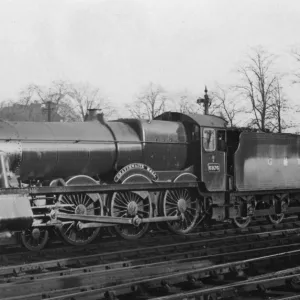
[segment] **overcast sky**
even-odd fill
[[[292,70],[295,66],[289,56],[290,48],[300,44],[300,0],[195,0],[183,0],[153,1],[147,0],[99,1],[85,0],[31,1],[27,0],[13,1],[0,0],[0,100],[17,95],[20,89],[30,83],[46,85],[53,80],[63,79],[78,82],[88,82],[99,87],[116,103],[128,102],[139,89],[151,81],[160,84],[170,90],[180,90],[187,89],[194,93],[202,95],[205,84],[212,87],[216,81],[222,84],[231,83],[235,78],[234,70],[239,62],[252,46],[263,45],[267,50],[283,56],[279,62],[285,70]],[[295,100],[299,96],[293,87],[289,92]]]

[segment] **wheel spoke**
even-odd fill
[[[125,210],[121,210],[115,211],[116,214],[120,214],[123,213],[122,216],[127,214],[127,209]]]
[[[198,212],[196,211],[198,210],[192,207],[187,207],[187,210],[191,212],[192,211]]]
[[[69,234],[68,233],[73,227],[74,226],[74,222],[72,222],[65,231],[65,234]]]
[[[71,198],[73,203],[77,206],[79,205],[77,198],[77,195],[75,194],[76,195],[72,194],[71,193]]]
[[[192,213],[187,209],[185,213],[187,213],[184,215],[189,215],[189,216],[192,220],[193,218],[194,217]]]
[[[178,203],[177,205],[177,202],[171,202],[168,200],[166,200],[166,202],[169,206],[173,206],[177,207]]]
[[[115,203],[114,208],[125,209],[127,210],[127,204],[126,206],[124,205],[120,205],[116,204]]]
[[[89,212],[95,212],[96,210],[100,210],[99,209],[92,207],[91,208],[87,208],[86,211]]]
[[[128,192],[126,192],[125,194],[124,192],[124,196],[122,193],[119,193],[120,197],[120,198],[124,200],[126,204],[130,203],[131,199],[130,201],[130,193],[128,197]],[[127,197],[125,197],[126,193],[127,195]]]
[[[180,195],[178,190],[174,190],[174,194],[177,200],[180,199]]]
[[[148,215],[149,213],[149,212],[142,210],[138,210],[138,212]]]
[[[69,213],[74,214],[75,210],[76,209],[64,207],[59,209],[61,212],[65,212]]]
[[[82,204],[87,207],[90,205],[89,202],[92,202],[90,197],[86,194],[84,194],[84,196],[82,198],[81,204]]]
[[[135,202],[138,204],[142,201],[143,203],[144,199],[143,198],[138,196],[139,197],[137,197]]]
[[[177,205],[177,198],[173,197],[170,197],[172,196],[168,194],[167,197],[168,202],[173,203],[176,205]]]
[[[73,204],[73,202],[68,195],[64,195],[61,201],[61,203],[66,204]]]
[[[119,205],[126,207],[127,207],[127,203],[123,201],[123,200],[116,197],[114,200],[114,202],[118,204]]]
[[[177,212],[177,207],[174,207],[170,208],[166,208],[167,214],[168,216],[168,212],[174,211]]]

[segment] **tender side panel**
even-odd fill
[[[235,176],[235,184],[238,191],[247,191],[273,189],[288,189],[299,188],[300,184],[300,137],[295,135],[281,134],[273,134],[245,132],[240,135],[240,142],[239,147],[235,154],[234,162]]]

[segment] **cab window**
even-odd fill
[[[218,130],[217,133],[217,150],[220,151],[225,152],[227,148],[226,143],[226,137],[225,130]]]
[[[193,123],[192,132],[192,141],[199,141],[200,139],[200,127],[198,125],[194,124]]]
[[[216,147],[216,134],[214,129],[208,128],[204,128],[203,131],[203,146],[204,150],[209,152],[214,151],[215,151]]]

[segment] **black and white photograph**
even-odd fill
[[[0,300],[300,300],[300,0],[0,0]]]

